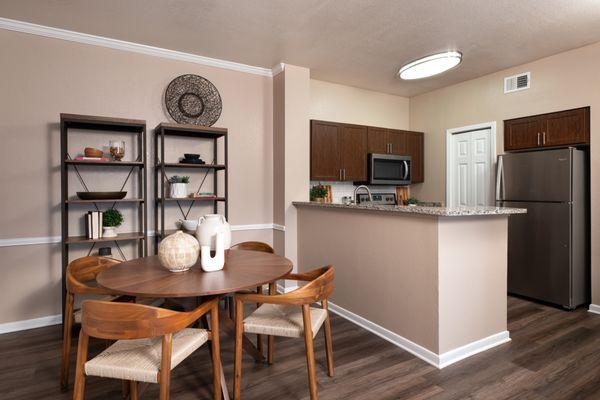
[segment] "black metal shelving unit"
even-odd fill
[[[218,213],[219,203],[224,204],[224,215],[228,219],[228,137],[226,128],[205,127],[192,125],[169,123],[161,123],[154,130],[154,150],[155,166],[154,173],[155,195],[155,253],[161,238],[176,230],[165,230],[165,206],[168,202],[177,204],[182,215],[185,220],[194,205],[212,203],[214,213]],[[195,197],[174,199],[166,197],[166,187],[169,177],[169,172],[182,169],[209,172],[213,172],[213,191],[215,196],[209,197]],[[194,138],[204,140],[213,140],[213,158],[210,164],[190,164],[165,162],[165,139],[170,136]],[[220,139],[223,139],[224,153],[224,160],[220,164],[218,160],[218,144]],[[220,170],[224,175],[224,181],[223,194],[219,196],[218,174]],[[187,212],[183,210],[187,207]]]
[[[125,258],[119,243],[137,241],[138,246],[138,256],[145,256],[148,252],[147,209],[147,174],[146,151],[146,122],[141,120],[70,114],[60,114],[61,144],[61,197],[62,255],[62,302],[64,311],[66,288],[65,274],[69,259],[70,246],[77,245],[90,245],[89,255],[97,243],[106,242],[114,242],[122,257]],[[85,236],[73,236],[69,234],[69,211],[71,205],[90,206],[99,211],[101,203],[115,209],[120,204],[132,204],[138,207],[138,228],[136,232],[121,233],[116,237],[109,238],[89,239]],[[135,161],[102,161],[74,160],[68,152],[69,134],[70,129],[94,131],[101,131],[137,134],[138,155]],[[138,193],[136,197],[116,200],[82,200],[69,198],[69,187],[68,176],[69,170],[73,170],[77,175],[83,187],[87,191],[87,186],[79,170],[78,166],[89,166],[95,168],[129,168],[129,173],[122,186],[123,188],[132,175],[138,177]]]

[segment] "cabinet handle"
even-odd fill
[[[339,169],[339,180],[342,181],[342,169]]]
[[[390,150],[390,154],[394,153],[393,152],[393,143],[391,143],[389,144]]]
[[[537,145],[540,146],[540,134],[538,131],[537,136]]]
[[[542,144],[545,145],[546,141],[546,132],[542,132]]]
[[[341,171],[343,171],[343,179],[345,182],[346,176],[345,168]]]

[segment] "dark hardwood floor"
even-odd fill
[[[589,313],[583,308],[569,312],[511,297],[508,301],[511,342],[439,370],[359,327],[337,316],[333,317],[332,325],[334,342],[335,378],[328,378],[325,372],[324,340],[321,332],[317,337],[316,352],[320,399],[445,399],[600,399],[600,316]],[[70,399],[72,394],[59,391],[59,375],[61,336],[60,326],[0,335],[0,399]],[[308,399],[308,390],[303,340],[277,338],[275,364],[271,366],[255,364],[248,356],[244,359],[242,395],[244,399]],[[173,399],[208,399],[211,395],[210,363],[207,348],[202,348],[173,371],[171,395]],[[86,387],[86,399],[121,399],[121,385],[119,381],[90,377]],[[222,335],[222,357],[230,389],[232,384],[233,340]],[[141,398],[158,399],[158,385],[151,385]],[[91,351],[98,351],[103,344],[96,342]]]

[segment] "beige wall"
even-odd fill
[[[324,120],[398,129],[409,129],[409,99],[404,97],[391,95],[312,79],[310,83],[310,118]]]
[[[188,73],[199,74],[213,82],[220,92],[223,102],[223,112],[215,126],[229,128],[230,192],[230,223],[235,224],[264,224],[273,222],[272,111],[272,78],[93,46],[0,30],[0,85],[3,95],[0,101],[0,169],[0,185],[3,189],[0,198],[0,239],[60,235],[59,113],[63,112],[145,119],[149,128],[147,148],[151,148],[151,130],[160,122],[169,120],[163,108],[164,89],[175,76]],[[0,298],[0,323],[60,313],[59,299],[60,265],[58,244],[0,248],[2,279]],[[101,175],[92,171],[85,171],[86,180],[97,187],[114,186],[113,175]],[[272,241],[272,231],[234,232],[234,238]],[[190,149],[190,143],[184,140],[169,148],[172,158]],[[83,139],[97,145],[105,144],[107,138],[91,134]],[[74,143],[73,153],[87,143]],[[149,228],[153,229],[153,213],[149,212]],[[78,229],[80,225],[75,218],[71,229]],[[197,215],[209,212],[207,208],[198,210]],[[192,175],[192,182],[199,182],[199,176]],[[153,196],[153,187],[149,184],[149,197]],[[78,183],[72,178],[73,193]],[[150,168],[149,183],[153,182]]]
[[[420,199],[445,201],[445,129],[492,121],[497,121],[497,149],[500,154],[503,148],[503,120],[516,117],[586,106],[591,106],[591,145],[592,259],[593,303],[600,305],[600,183],[597,174],[600,169],[600,149],[596,144],[599,133],[597,127],[600,123],[600,42],[503,71],[421,95],[410,99],[410,129],[425,132],[425,183],[413,189],[413,194]],[[531,89],[510,94],[503,94],[503,77],[527,71],[531,72]]]

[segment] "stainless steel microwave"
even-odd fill
[[[375,154],[373,153],[368,155],[368,176],[369,184],[374,185],[380,184],[383,185],[409,185],[411,182],[411,156],[405,156],[385,154]]]

